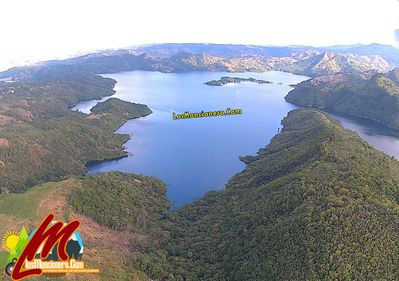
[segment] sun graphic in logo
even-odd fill
[[[6,233],[4,237],[3,236],[2,245],[4,250],[8,252],[10,252],[15,249],[18,243],[19,237],[19,236],[18,232],[13,231],[9,231],[11,232]]]

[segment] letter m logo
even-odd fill
[[[35,258],[37,252],[42,246],[40,256],[43,260],[47,258],[52,248],[58,243],[58,247],[57,249],[59,258],[63,261],[67,261],[69,258],[66,252],[66,246],[70,238],[73,234],[80,226],[80,222],[76,220],[69,223],[70,224],[65,225],[61,222],[57,222],[49,227],[55,216],[51,213],[40,225],[26,246],[20,257],[18,259],[12,272],[12,278],[15,280],[19,280],[31,276],[42,274],[42,270],[38,269],[22,270],[26,260],[31,261]]]

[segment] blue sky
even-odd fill
[[[153,0],[137,1],[127,0],[97,1],[89,0],[2,0],[0,5],[2,13],[0,20],[2,38],[0,46],[0,70],[12,66],[45,59],[60,58],[101,49],[121,48],[139,44],[171,42],[180,42],[239,43],[243,44],[280,45],[298,44],[320,46],[340,44],[369,43],[373,42],[395,44],[395,30],[399,28],[399,0],[299,0],[279,0],[271,1],[247,0],[243,1],[205,0],[198,1],[182,0],[157,1]]]

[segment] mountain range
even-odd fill
[[[311,77],[328,74],[345,73],[358,73],[371,70],[379,72],[386,72],[399,65],[399,50],[391,46],[374,44],[367,45],[338,46],[318,48],[306,46],[292,46],[282,47],[242,45],[193,44],[161,44],[157,45],[143,46],[125,50],[112,50],[99,52],[65,60],[49,61],[27,67],[16,67],[0,73],[0,79],[11,78],[16,80],[34,76],[38,73],[42,75],[59,72],[60,67],[64,72],[67,68],[73,73],[96,74],[135,70],[142,70],[168,72],[206,71],[217,71],[240,72],[248,71],[261,72],[272,70],[284,71],[311,76]]]

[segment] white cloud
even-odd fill
[[[198,1],[177,0],[159,1],[151,0],[139,1],[117,0],[107,1],[95,0],[3,0],[0,4],[1,14],[0,21],[2,41],[0,45],[0,69],[11,64],[40,59],[47,59],[99,49],[124,47],[144,43],[179,42],[200,42],[284,45],[293,44],[324,45],[380,42],[394,44],[392,33],[399,25],[399,4],[397,0],[361,1],[335,0],[336,1],[304,0],[299,1],[291,0],[265,1],[257,0],[235,1],[206,0]]]

